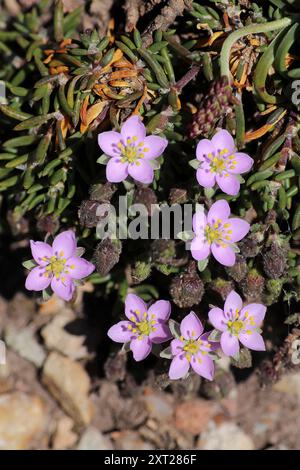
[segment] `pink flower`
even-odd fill
[[[226,200],[219,200],[212,205],[207,215],[202,211],[196,212],[193,217],[193,229],[195,236],[191,243],[191,251],[193,258],[199,261],[207,258],[211,252],[218,262],[225,266],[234,266],[236,258],[234,248],[234,244],[242,239],[246,236],[250,229],[249,223],[239,218],[229,218],[230,214],[230,207]]]
[[[266,307],[261,304],[253,303],[248,305],[243,308],[243,303],[241,298],[235,291],[231,291],[226,300],[224,306],[224,311],[216,307],[211,309],[209,313],[209,319],[211,324],[222,333],[220,342],[223,352],[228,356],[236,356],[239,352],[239,341],[248,348],[257,351],[265,351],[265,345],[262,337],[260,333],[260,327],[264,319],[266,311]]]
[[[146,184],[152,183],[154,176],[154,172],[150,161],[160,156],[164,151],[168,144],[167,140],[159,136],[151,135],[146,137],[146,129],[139,116],[132,116],[122,125],[121,132],[109,131],[99,134],[98,139],[99,146],[106,155],[111,157],[107,164],[106,171],[106,177],[109,182],[117,183],[126,179],[130,175],[134,180]]]
[[[95,269],[94,265],[86,260],[76,256],[76,241],[74,232],[70,230],[63,232],[56,236],[53,242],[52,247],[47,243],[36,241],[30,241],[32,255],[37,265],[28,274],[25,285],[26,289],[34,291],[40,291],[46,289],[51,285],[51,288],[58,296],[67,301],[71,300],[75,290],[75,285],[73,279],[78,280],[89,276]]]
[[[125,301],[125,314],[128,319],[127,321],[121,321],[110,328],[107,334],[113,341],[123,343],[130,343],[130,348],[136,361],[140,361],[146,358],[150,353],[152,349],[152,344],[159,344],[169,340],[172,336],[169,328],[165,323],[169,318],[171,311],[171,307],[170,302],[163,300],[156,301],[148,308],[144,301],[136,295],[132,294],[128,294]]]
[[[253,164],[253,159],[248,155],[244,153],[236,152],[236,150],[233,138],[227,130],[221,130],[215,134],[211,141],[207,139],[200,140],[196,149],[196,157],[202,163],[198,169],[196,176],[199,184],[206,188],[213,188],[216,182],[223,192],[230,195],[237,195],[240,188],[240,183],[237,175],[250,171]]]
[[[201,322],[194,312],[190,312],[182,321],[180,327],[181,337],[171,341],[171,352],[173,357],[169,371],[169,377],[173,380],[179,379],[185,376],[188,372],[191,366],[194,371],[199,375],[209,380],[212,380],[214,375],[214,365],[213,360],[210,356],[210,353],[219,348],[219,343],[211,343],[208,339],[211,332],[203,333],[203,327]]]

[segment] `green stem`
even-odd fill
[[[274,21],[261,24],[252,24],[233,32],[228,36],[223,45],[221,52],[220,60],[221,72],[221,76],[227,76],[229,80],[231,80],[230,65],[230,55],[231,49],[234,43],[243,37],[252,34],[266,33],[272,31],[283,28],[289,26],[292,22],[292,18],[282,18],[282,19]]]

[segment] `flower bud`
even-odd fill
[[[140,186],[134,191],[134,195],[133,202],[136,204],[143,204],[147,209],[149,215],[152,215],[154,207],[150,207],[157,204],[157,198],[155,193],[151,188],[147,187]]]
[[[216,279],[211,282],[210,281],[209,287],[212,291],[220,295],[223,301],[224,300],[225,301],[230,292],[235,288],[233,281],[228,281],[221,278],[216,278]]]
[[[203,296],[204,292],[204,286],[202,281],[196,271],[194,263],[191,263],[188,268],[187,272],[177,275],[173,280],[170,287],[170,294],[175,304],[182,308],[192,307],[200,302]]]
[[[237,101],[232,92],[232,90],[227,77],[221,77],[221,79],[213,81],[207,93],[199,104],[199,110],[193,115],[193,119],[188,132],[190,138],[194,138],[199,135],[208,136],[214,126],[221,117],[227,114],[233,104]]]
[[[287,255],[286,251],[283,247],[276,243],[272,243],[270,250],[266,252],[263,256],[263,268],[266,275],[271,279],[276,279],[282,277],[282,276],[287,268]]]
[[[265,279],[259,273],[256,269],[251,269],[247,275],[242,281],[240,285],[245,298],[249,302],[262,302],[262,296],[264,289],[265,283]]]
[[[234,265],[234,266],[226,268],[226,270],[228,274],[234,281],[239,282],[243,279],[244,279],[247,274],[248,270],[247,264],[245,259],[242,255],[238,254],[236,256],[236,261]]]
[[[151,273],[151,263],[146,261],[140,260],[139,260],[129,267],[129,270],[130,284],[134,285],[139,284],[149,277]]]
[[[94,255],[93,261],[96,266],[97,272],[102,276],[106,276],[117,263],[118,263],[122,249],[121,241],[116,239],[112,240],[108,238],[106,238],[99,243],[96,248]]]
[[[85,200],[81,203],[78,214],[80,223],[80,225],[85,227],[90,228],[96,227],[101,218],[100,216],[97,216],[97,212],[98,208],[101,204],[97,201],[93,200]]]

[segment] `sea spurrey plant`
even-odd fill
[[[215,134],[212,140],[204,139],[200,140],[196,149],[196,156],[200,164],[196,174],[197,180],[200,185],[206,188],[212,188],[217,184],[223,192],[229,195],[238,195],[240,188],[240,181],[238,175],[249,172],[253,165],[253,160],[248,154],[236,151],[234,140],[230,133],[226,130],[222,129]]]
[[[195,236],[191,243],[191,251],[193,258],[199,261],[206,260],[211,253],[218,262],[225,266],[234,266],[236,258],[235,250],[236,251],[235,243],[241,240],[246,236],[250,229],[250,224],[241,218],[230,217],[231,212],[229,204],[226,200],[219,200],[213,204],[207,214],[202,210],[197,211],[193,217],[193,231]]]
[[[214,374],[214,364],[212,356],[212,352],[219,348],[219,344],[207,340],[211,333],[212,332],[203,333],[204,329],[202,323],[194,312],[190,312],[187,316],[185,316],[180,325],[180,337],[172,340],[171,347],[172,360],[169,371],[169,376],[171,380],[179,379],[187,375],[190,367],[199,375],[209,380],[213,380]]]
[[[128,320],[118,322],[109,329],[108,335],[113,341],[126,344],[129,343],[133,356],[136,361],[140,361],[146,358],[150,353],[152,349],[152,344],[159,344],[169,340],[172,336],[169,328],[166,323],[170,317],[171,309],[171,305],[169,301],[163,300],[156,301],[149,308],[141,298],[134,294],[128,294],[125,301],[125,314]]]
[[[238,355],[240,347],[239,342],[244,346],[255,351],[265,351],[265,346],[264,341],[261,335],[261,326],[266,313],[266,308],[263,304],[253,303],[249,304],[243,307],[243,303],[242,299],[235,291],[231,291],[226,299],[223,310],[217,307],[212,308],[208,314],[210,322],[221,334],[220,341],[221,347],[225,355],[234,357]]]
[[[33,291],[42,291],[51,286],[52,291],[64,300],[69,301],[72,299],[76,288],[76,281],[80,280],[90,275],[95,269],[94,265],[86,260],[78,256],[76,252],[77,245],[74,231],[69,230],[61,233],[55,237],[52,246],[46,243],[38,241],[30,241],[32,255],[34,259],[33,267],[27,276],[25,285],[26,289]]]
[[[123,181],[129,176],[140,183],[149,184],[153,181],[154,173],[152,161],[163,153],[168,144],[167,139],[154,135],[146,136],[146,129],[139,116],[132,116],[123,123],[120,133],[115,131],[110,131],[104,132],[98,135],[98,142],[101,149],[109,158],[106,168],[106,177],[109,182],[116,183]]]

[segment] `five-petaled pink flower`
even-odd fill
[[[196,149],[196,157],[201,163],[197,171],[196,176],[199,184],[206,188],[213,188],[216,182],[223,192],[230,195],[237,195],[240,188],[240,182],[237,175],[248,172],[253,165],[253,160],[249,155],[240,152],[236,152],[235,144],[233,138],[227,130],[219,130],[211,140],[205,139],[200,140]]]
[[[52,246],[46,243],[37,241],[30,241],[32,255],[38,266],[34,267],[28,274],[25,285],[26,289],[36,291],[40,291],[46,289],[51,285],[51,289],[61,298],[68,301],[72,298],[76,287],[73,279],[78,280],[89,276],[95,269],[94,265],[86,260],[76,256],[76,241],[74,232],[70,230],[61,233],[55,237]]]
[[[207,340],[211,332],[203,333],[203,326],[201,322],[194,312],[190,312],[182,321],[180,325],[180,329],[181,337],[172,340],[171,345],[171,352],[173,357],[169,371],[169,376],[171,380],[179,379],[185,376],[191,367],[197,374],[209,380],[212,380],[214,375],[214,364],[213,360],[210,356],[211,352],[219,348],[219,343],[213,343]]]
[[[230,207],[226,200],[219,200],[212,205],[206,217],[203,210],[197,211],[193,217],[193,229],[195,236],[191,243],[191,251],[193,258],[199,261],[207,258],[211,252],[218,262],[225,266],[234,266],[236,258],[234,248],[234,244],[242,239],[246,236],[250,229],[249,223],[240,218],[229,218],[230,214]]]
[[[152,183],[154,176],[154,172],[150,161],[160,156],[164,151],[169,142],[165,139],[155,135],[146,136],[146,129],[139,116],[132,116],[122,125],[120,133],[113,131],[109,131],[99,134],[98,139],[98,143],[103,152],[108,156],[111,157],[107,164],[106,171],[106,177],[109,182],[116,183],[123,181],[130,175],[134,180],[146,184]]]
[[[260,327],[265,317],[266,309],[264,305],[256,303],[248,304],[243,309],[243,303],[241,298],[235,291],[231,291],[226,300],[224,306],[224,310],[216,307],[211,309],[209,313],[209,319],[211,324],[222,333],[220,342],[223,352],[228,356],[236,356],[239,352],[239,341],[248,348],[257,351],[265,351],[265,345],[262,337],[260,333]]]
[[[130,343],[130,348],[136,361],[140,361],[146,358],[150,353],[152,349],[152,343],[159,344],[169,340],[172,336],[169,328],[166,323],[170,316],[171,310],[171,306],[170,302],[163,300],[156,301],[148,308],[144,301],[135,294],[128,294],[125,301],[125,314],[128,319],[127,321],[121,321],[110,328],[107,334],[113,341],[123,343]]]

